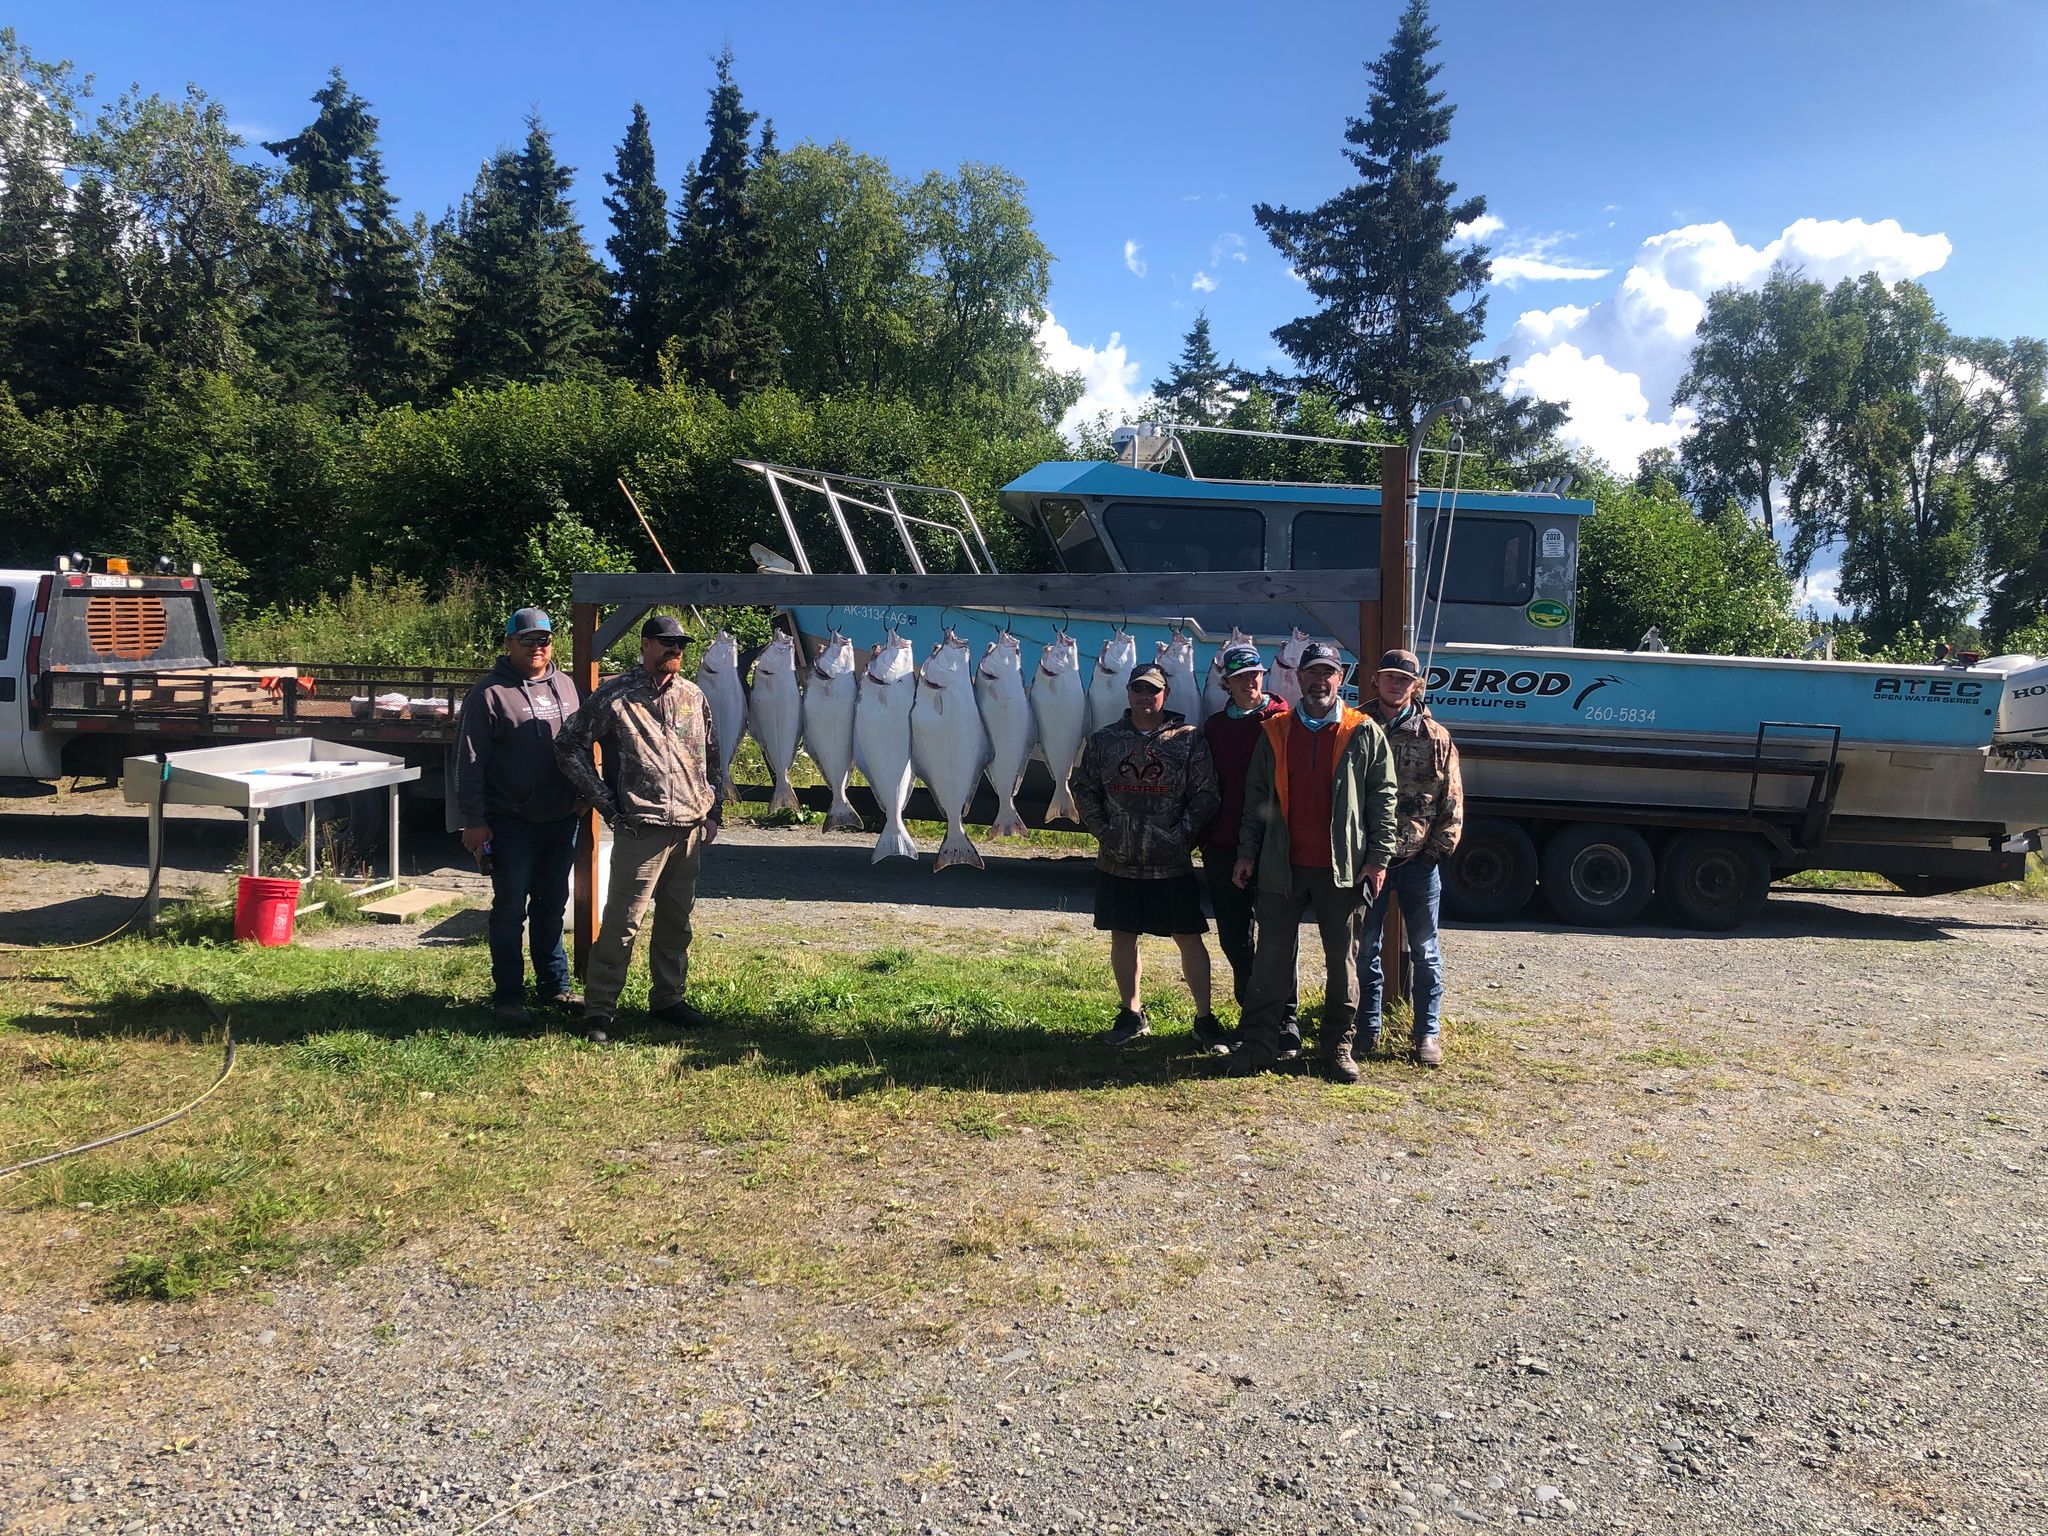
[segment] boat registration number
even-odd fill
[[[1656,722],[1657,711],[1652,708],[1606,705],[1586,707],[1582,712],[1582,718],[1591,721],[1631,724],[1638,723],[1647,724]]]

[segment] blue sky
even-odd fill
[[[286,133],[309,118],[308,97],[337,62],[382,118],[388,166],[407,209],[438,215],[538,108],[578,176],[587,235],[604,238],[601,181],[635,99],[649,107],[666,181],[701,147],[711,55],[730,40],[749,105],[773,116],[783,141],[842,138],[910,175],[972,159],[1000,162],[1025,177],[1041,233],[1055,254],[1048,350],[1089,375],[1091,404],[1117,409],[1168,365],[1198,304],[1210,311],[1219,351],[1251,366],[1279,361],[1268,332],[1302,310],[1303,293],[1255,230],[1253,201],[1314,202],[1342,183],[1342,119],[1365,108],[1364,62],[1387,44],[1398,5],[989,6],[783,2],[772,6],[436,4],[300,7],[16,1],[9,20],[39,56],[71,56],[109,95],[132,80],[168,94],[196,81],[253,137]],[[1460,108],[1446,161],[1462,188],[1487,195],[1501,280],[1491,294],[1489,348],[1515,357],[1519,384],[1572,400],[1575,435],[1619,464],[1683,431],[1667,400],[1703,295],[1787,257],[1830,279],[1866,269],[1923,280],[1958,329],[2004,336],[2048,333],[2041,269],[2048,228],[2048,6],[2024,0],[1651,6],[1595,0],[1439,0],[1441,84]]]

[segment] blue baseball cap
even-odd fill
[[[505,632],[507,638],[519,639],[538,634],[552,634],[552,624],[549,615],[542,609],[535,607],[522,607],[511,614],[507,622]]]

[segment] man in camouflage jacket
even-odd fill
[[[560,769],[584,801],[596,808],[614,832],[604,913],[585,977],[585,1026],[589,1039],[604,1043],[629,967],[637,932],[652,905],[650,1014],[662,1022],[695,1028],[706,1021],[685,999],[690,920],[703,848],[717,837],[722,810],[717,790],[718,747],[711,711],[700,689],[679,674],[686,634],[676,618],[658,614],[641,630],[641,664],[599,686],[559,735],[555,749]],[[596,772],[591,747],[603,741],[613,784]]]
[[[1411,1050],[1413,1060],[1427,1067],[1441,1066],[1440,1015],[1444,975],[1437,929],[1441,886],[1439,866],[1455,852],[1462,831],[1463,795],[1458,753],[1449,733],[1427,710],[1421,664],[1413,652],[1396,649],[1383,655],[1365,711],[1384,729],[1393,754],[1398,789],[1396,848],[1385,885],[1368,913],[1360,948],[1362,1035],[1369,1050],[1378,1044],[1382,1025],[1383,976],[1381,950],[1388,901],[1398,898],[1414,975]]]
[[[1179,948],[1182,971],[1197,1010],[1197,1038],[1220,1038],[1222,1031],[1212,1012],[1212,968],[1203,936],[1208,928],[1190,855],[1197,836],[1214,816],[1222,796],[1206,737],[1179,713],[1163,709],[1168,681],[1158,664],[1135,667],[1127,682],[1127,709],[1121,719],[1092,734],[1071,783],[1083,824],[1098,838],[1095,927],[1110,934],[1112,970],[1122,1006],[1104,1041],[1124,1045],[1149,1033],[1149,1020],[1143,1005],[1139,934],[1171,938]]]

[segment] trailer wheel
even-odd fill
[[[1467,822],[1455,852],[1443,867],[1442,902],[1453,915],[1471,921],[1501,921],[1516,916],[1526,906],[1536,887],[1538,863],[1535,845],[1527,832],[1518,823],[1500,818],[1483,817]]]
[[[1604,927],[1624,926],[1640,915],[1654,891],[1655,862],[1643,835],[1624,825],[1570,824],[1555,832],[1541,851],[1542,886],[1552,911],[1565,922]]]
[[[1696,829],[1674,835],[1664,848],[1659,864],[1657,888],[1675,918],[1686,926],[1715,931],[1735,930],[1756,916],[1766,902],[1770,880],[1769,863],[1762,845],[1753,836]]]

